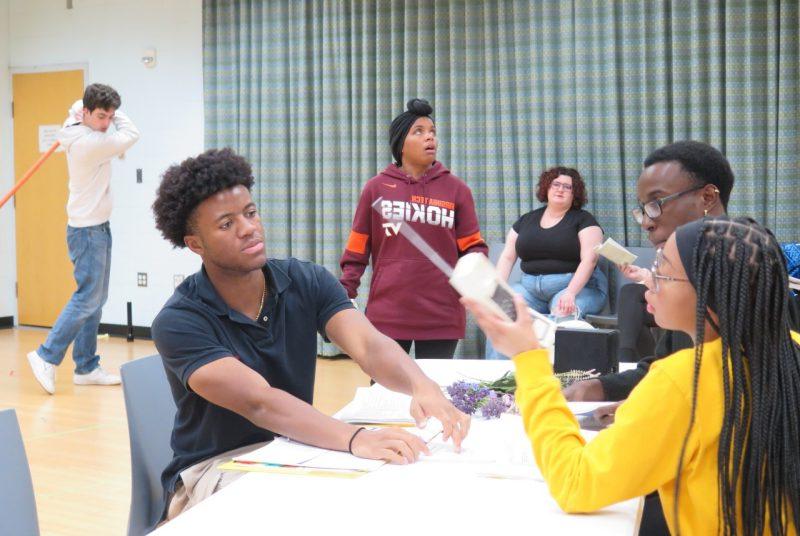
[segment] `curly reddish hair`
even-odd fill
[[[558,176],[564,175],[572,177],[572,191],[573,197],[572,208],[579,209],[583,207],[587,202],[586,191],[585,184],[580,174],[576,169],[561,166],[557,166],[546,170],[540,175],[538,184],[537,195],[537,199],[541,202],[546,203],[548,199],[547,195],[552,183]]]

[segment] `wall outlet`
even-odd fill
[[[184,281],[185,277],[185,275],[181,274],[174,274],[173,279],[173,284],[174,288],[176,288]]]
[[[143,181],[143,177],[142,170],[141,168],[137,168],[136,171],[136,183],[142,183]]]
[[[148,285],[148,277],[147,273],[142,272],[138,272],[137,275],[137,286],[140,287],[147,287]]]

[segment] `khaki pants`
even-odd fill
[[[223,453],[213,458],[198,463],[182,471],[174,493],[169,500],[166,519],[161,523],[169,521],[202,501],[214,493],[240,478],[245,473],[240,471],[220,471],[217,466],[239,455],[250,452],[267,444],[266,442],[243,447]]]

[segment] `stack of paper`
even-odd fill
[[[311,446],[296,442],[286,438],[280,437],[261,448],[235,458],[233,462],[244,463],[258,463],[270,466],[287,467],[302,467],[328,470],[371,471],[383,465],[382,461],[359,458],[346,452],[334,451]]]
[[[415,422],[410,414],[411,396],[389,390],[379,385],[374,385],[368,388],[359,388],[353,400],[334,416],[340,420],[353,424],[382,424],[405,425],[413,426]]]
[[[292,469],[299,469],[298,473],[305,474],[322,474],[319,472],[337,473],[335,472],[363,473],[370,472],[384,465],[384,461],[361,458],[346,452],[337,451],[311,446],[291,440],[287,438],[279,437],[268,444],[252,452],[240,455],[221,467],[230,470],[249,470],[270,471],[278,468],[280,473]],[[432,420],[425,429],[409,428],[408,432],[419,436],[427,443],[443,431],[438,421]]]

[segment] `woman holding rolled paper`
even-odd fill
[[[389,130],[389,140],[394,161],[365,184],[355,213],[351,232],[340,262],[342,273],[340,280],[352,300],[356,297],[361,277],[371,259],[373,272],[365,314],[378,330],[396,340],[407,353],[414,344],[415,358],[452,358],[459,340],[465,336],[466,316],[456,292],[449,284],[445,275],[399,232],[402,225],[410,225],[452,267],[461,255],[473,252],[487,253],[488,249],[481,235],[471,190],[463,181],[454,175],[436,158],[438,143],[436,126],[431,116],[433,109],[427,101],[414,98],[407,103],[407,110],[394,119]],[[378,207],[372,206],[381,197]]]

